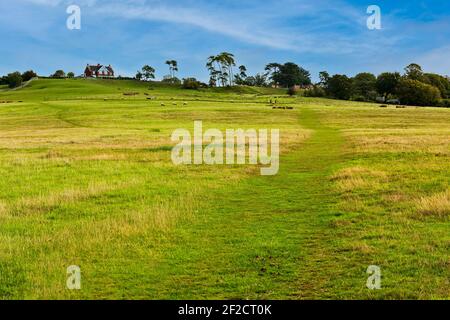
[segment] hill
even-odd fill
[[[39,80],[20,90],[0,92],[0,111],[0,299],[318,299],[344,298],[349,299],[445,299],[450,297],[449,274],[450,164],[450,108],[382,108],[374,104],[286,96],[282,91],[271,89],[238,88],[192,91],[159,85],[129,81]],[[280,170],[277,176],[261,176],[258,165],[215,165],[175,166],[171,159],[172,133],[181,127],[192,131],[196,120],[203,120],[203,129],[280,129]],[[74,265],[82,269],[82,290],[66,290],[67,268]],[[369,290],[367,269],[373,265],[381,268],[382,290]],[[290,106],[292,110],[274,108],[270,101],[277,101],[276,106]]]
[[[112,99],[121,99],[126,93],[137,93],[136,98],[145,99],[146,95],[162,97],[177,95],[181,95],[189,97],[194,97],[198,96],[205,97],[212,97],[232,95],[262,95],[285,94],[285,90],[280,89],[248,87],[218,88],[194,90],[187,90],[183,89],[179,86],[169,85],[158,82],[141,82],[132,80],[68,79],[40,79],[34,81],[24,88],[16,91],[10,91],[0,92],[1,99],[6,100],[56,100],[61,99],[66,100],[101,99],[105,98]]]

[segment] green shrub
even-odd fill
[[[184,89],[197,90],[201,87],[201,83],[195,78],[187,78],[183,79],[183,87]]]
[[[314,86],[313,88],[305,90],[304,92],[304,96],[307,97],[324,97],[326,96],[326,92],[325,91],[322,87],[318,86]]]
[[[343,100],[349,100],[351,96],[352,92],[352,79],[349,78],[345,75],[341,75],[337,74],[332,77],[328,80],[328,84],[327,89],[329,95],[335,98]]]
[[[22,74],[22,78],[25,82],[30,80],[38,76],[37,75],[33,70],[32,70],[28,70],[30,71],[27,71]]]
[[[444,99],[440,100],[438,104],[437,105],[437,106],[445,108],[450,108],[450,99]]]
[[[16,72],[8,74],[7,79],[7,81],[9,88],[15,88],[21,86],[23,82],[22,76],[20,72]]]
[[[433,106],[437,105],[441,97],[439,89],[431,85],[426,84],[416,80],[408,79],[402,79],[399,83],[397,90],[397,94],[402,104],[410,105],[425,106]]]
[[[300,91],[300,90],[297,86],[293,86],[289,88],[287,93],[288,93],[289,96],[293,96],[298,94]]]
[[[161,81],[163,83],[176,85],[180,85],[182,83],[180,79],[176,77],[171,77],[173,78],[166,78]]]

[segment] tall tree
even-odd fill
[[[239,74],[237,74],[233,77],[235,78],[234,80],[235,84],[240,85],[246,85],[245,80],[246,80],[248,76],[247,75],[247,69],[244,65],[240,65],[242,66],[239,66]]]
[[[170,75],[172,79],[175,78],[175,72],[178,72],[178,62],[175,60],[168,60],[164,63],[166,64],[170,67],[169,68]]]
[[[381,74],[377,77],[376,84],[376,88],[379,94],[383,95],[383,97],[385,101],[387,100],[389,95],[392,95],[396,93],[396,90],[401,77],[400,73],[396,72],[394,73],[388,72],[386,72]]]
[[[328,84],[327,90],[328,94],[335,98],[339,99],[346,100],[350,99],[351,95],[352,87],[352,80],[345,75],[340,75],[338,74],[333,76],[329,79]]]
[[[151,79],[155,79],[155,69],[152,67],[148,65],[145,65],[142,69],[142,77],[147,81],[149,81]]]
[[[294,63],[289,62],[282,65],[276,64],[267,65],[266,70],[270,67],[272,67],[272,73],[271,78],[275,83],[287,88],[297,85],[311,85],[311,80],[310,73],[306,70]]]
[[[352,79],[352,83],[353,87],[352,92],[355,97],[359,99],[366,100],[375,100],[376,96],[376,78],[374,74],[368,73],[360,73]]]
[[[234,77],[233,68],[236,64],[235,59],[233,54],[227,52],[223,52],[216,56],[210,56],[207,61],[206,67],[210,73],[210,84],[214,82],[219,82],[223,86],[229,85],[232,86]]]
[[[278,63],[268,63],[270,64],[266,65],[265,70],[270,80],[277,86],[280,84],[276,82],[277,77],[278,78],[282,65]]]
[[[226,52],[222,52],[222,53],[218,55],[217,59],[222,65],[222,67],[227,75],[228,82],[231,87],[233,84],[233,67],[236,66],[234,55],[230,53]]]
[[[420,81],[424,81],[424,77],[423,72],[421,66],[415,63],[412,63],[405,68],[405,75],[408,79]]]
[[[23,80],[20,72],[16,72],[8,74],[6,78],[9,88],[16,88],[22,85]]]
[[[210,56],[207,61],[206,66],[210,74],[210,77],[209,84],[212,88],[213,87],[217,86],[218,74],[218,72],[215,67],[215,56]]]
[[[328,82],[330,78],[330,76],[328,72],[327,71],[323,71],[319,73],[319,78],[320,80],[319,85],[324,88],[328,86]]]
[[[33,70],[32,70],[31,70],[24,72],[22,75],[23,82],[24,81],[28,81],[38,76],[37,75]]]

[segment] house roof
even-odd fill
[[[101,69],[104,68],[109,71],[109,72],[114,73],[114,71],[111,65],[107,66],[99,65],[101,64],[95,65],[90,65],[88,64],[86,68],[90,70],[92,72],[97,72]]]

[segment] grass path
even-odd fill
[[[171,253],[161,265],[156,282],[157,297],[162,298],[191,299],[207,298],[248,299],[308,298],[319,294],[327,280],[322,269],[334,260],[323,248],[324,242],[329,240],[326,232],[335,202],[330,183],[329,176],[341,158],[342,139],[338,131],[323,126],[313,111],[305,107],[300,111],[300,126],[314,130],[313,136],[281,160],[281,169],[279,175],[272,177],[256,176],[243,181],[240,185],[211,196],[201,219],[193,225],[182,227],[178,231]]]

